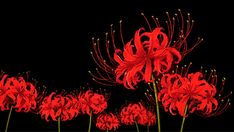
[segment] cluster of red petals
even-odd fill
[[[120,123],[116,115],[115,115],[111,113],[108,114],[104,113],[106,114],[101,114],[97,117],[96,126],[98,128],[101,130],[115,130],[119,127]]]
[[[1,74],[0,89],[0,107],[1,111],[8,110],[9,110],[11,106],[13,108],[18,112],[28,112],[33,109],[35,109],[37,104],[36,100],[38,96],[38,95],[37,91],[35,87],[32,83],[25,81],[23,77],[22,76],[16,77],[8,77],[8,75],[4,74],[2,76]]]
[[[142,125],[148,125],[148,126],[152,125],[156,123],[156,117],[154,113],[150,111],[148,111],[141,103],[138,103],[134,104],[130,104],[122,109],[120,113],[120,119],[121,123],[125,124],[126,125],[132,125],[136,123]]]
[[[175,48],[174,47],[170,47],[168,37],[162,30],[162,28],[156,28],[151,32],[146,32],[144,28],[140,28],[135,34],[134,38],[124,46],[124,50],[116,49],[115,52],[114,56],[114,60],[119,64],[115,71],[116,75],[116,79],[117,83],[119,83],[123,84],[127,88],[134,89],[134,86],[139,82],[144,80],[146,82],[151,82],[151,77],[153,72],[158,74],[167,72],[171,67],[173,62],[178,63],[181,61],[181,55],[179,51]]]
[[[152,17],[156,27],[151,27],[150,23],[143,13],[142,14],[148,26],[149,31],[146,28],[142,27],[139,28],[131,39],[125,43],[124,38],[122,32],[122,21],[120,21],[120,28],[119,32],[121,41],[123,46],[116,45],[120,43],[115,41],[120,38],[115,38],[115,30],[113,30],[113,25],[111,25],[110,33],[106,33],[105,46],[105,50],[101,52],[101,47],[99,38],[92,38],[93,48],[94,52],[90,52],[92,57],[94,61],[98,66],[94,72],[89,71],[90,75],[92,76],[94,81],[103,85],[112,86],[118,84],[122,84],[128,89],[136,89],[134,88],[139,82],[143,81],[147,83],[152,82],[152,75],[157,76],[161,74],[164,74],[170,70],[173,65],[179,63],[185,55],[192,51],[203,39],[198,37],[196,42],[190,46],[188,46],[188,37],[192,30],[194,22],[191,18],[189,12],[185,18],[180,9],[172,18],[166,11],[167,17],[166,25],[160,24],[161,22],[153,16]]]
[[[156,124],[156,116],[154,112],[148,110],[145,115],[141,115],[144,116],[144,120],[145,118],[144,122],[141,123],[141,125],[148,126],[152,126]]]
[[[104,96],[104,95],[96,93],[92,92],[94,91],[89,90],[84,93],[79,95],[78,100],[80,105],[80,109],[83,114],[87,114],[90,115],[92,111],[93,114],[97,114],[103,112],[107,107],[107,100]]]
[[[188,110],[191,114],[195,111],[199,111],[207,115],[211,114],[213,111],[217,109],[218,103],[217,99],[215,99],[216,92],[216,88],[213,84],[209,84],[204,78],[203,80],[203,76],[201,72],[198,72],[189,74],[185,77],[184,77],[178,74],[166,74],[162,77],[161,82],[162,88],[158,95],[159,101],[162,101],[165,111],[169,110],[172,115],[175,115],[177,110],[181,116],[185,116],[184,113],[187,104]]]
[[[71,95],[67,95],[65,96],[61,95],[57,95],[55,94],[57,93],[53,92],[47,97],[45,97],[41,104],[39,108],[40,109],[39,113],[40,113],[42,118],[43,118],[47,121],[49,121],[49,117],[51,117],[53,121],[57,121],[59,117],[62,120],[60,121],[65,121],[70,120],[77,116],[79,113],[79,104],[77,99]]]

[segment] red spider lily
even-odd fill
[[[145,32],[145,28],[140,28],[136,33],[134,37],[134,42],[130,41],[125,45],[123,54],[121,50],[117,49],[114,55],[114,58],[118,63],[119,64],[115,71],[116,73],[116,79],[117,83],[123,83],[126,88],[129,88],[134,89],[133,86],[137,85],[137,83],[143,80],[147,82],[151,82],[151,78],[152,72],[163,73],[169,70],[173,61],[173,57],[174,57],[178,58],[176,62],[174,63],[178,63],[181,59],[181,56],[179,52],[174,48],[166,46],[168,45],[168,38],[165,33],[163,33],[161,28],[156,28],[152,33],[150,32]],[[143,37],[147,38],[147,41],[145,41],[141,42]],[[162,37],[161,44],[159,39],[157,38],[162,35],[161,39]],[[143,31],[142,35],[139,33]],[[133,51],[136,50],[136,52]],[[119,57],[122,56],[124,57]],[[120,59],[123,58],[125,59]]]
[[[147,126],[151,126],[156,124],[156,117],[155,113],[154,113],[151,111],[147,110],[147,112],[143,114],[146,114],[144,115],[140,115],[144,117],[142,118],[145,120],[142,120],[138,123],[141,125]]]
[[[83,114],[88,114],[89,116],[91,112],[91,110],[93,114],[97,114],[102,112],[103,111],[107,108],[107,100],[103,95],[92,92],[94,91],[89,90],[87,91],[83,94],[79,95],[78,100],[80,104],[80,108]]]
[[[54,108],[56,104],[55,104],[56,102],[52,100],[52,98],[56,93],[55,92],[51,93],[48,97],[45,97],[40,107],[40,109],[39,113],[40,113],[42,118],[44,117],[46,121],[49,121],[49,116],[51,116],[53,120],[56,120]]]
[[[27,112],[31,111],[36,110],[37,106],[37,101],[41,101],[40,100],[43,95],[43,93],[38,96],[38,93],[35,87],[31,82],[25,81],[23,77],[22,76],[14,77],[7,77],[9,76],[3,73],[1,76],[0,89],[0,108],[2,111],[6,110],[10,110],[8,116],[7,123],[5,129],[5,131],[7,131],[13,107],[16,111],[17,112]]]
[[[166,13],[168,17],[167,25],[165,26],[161,25],[157,18],[152,17],[156,26],[153,30],[146,17],[142,14],[146,21],[150,30],[148,32],[143,26],[136,31],[134,36],[129,42],[125,43],[123,39],[122,30],[121,20],[120,23],[120,37],[123,44],[122,50],[115,45],[115,39],[114,35],[115,31],[112,30],[112,24],[111,27],[111,32],[110,34],[112,46],[110,44],[108,33],[106,33],[106,47],[107,59],[111,60],[108,63],[100,50],[100,43],[98,38],[96,42],[93,37],[93,44],[94,52],[91,52],[92,57],[100,69],[96,68],[96,75],[90,71],[89,72],[95,81],[105,85],[122,84],[127,88],[132,89],[136,86],[138,82],[143,81],[148,82],[152,82],[151,77],[153,73],[156,75],[167,72],[171,67],[173,63],[179,63],[181,59],[203,40],[199,38],[197,42],[191,47],[193,48],[188,48],[187,40],[190,33],[192,29],[194,21],[190,19],[190,14],[187,15],[187,21],[188,22],[184,23],[184,19],[185,19],[180,10],[179,9],[179,14],[175,14],[175,17],[170,18],[169,13]],[[175,33],[175,29],[179,29],[179,33]],[[115,51],[113,57],[111,55],[111,51]],[[172,39],[174,41],[172,44]],[[114,49],[109,49],[112,47]],[[178,24],[178,27],[175,25]],[[165,30],[167,27],[167,31]]]
[[[10,97],[13,98],[14,98],[14,95],[10,92],[9,87],[8,88],[9,83],[6,83],[6,82],[8,75],[4,74],[4,76],[3,74],[0,82],[0,105],[1,111],[8,110],[9,110],[10,106],[8,105],[10,105],[9,100],[10,102]]]
[[[231,94],[232,94],[232,91],[227,94],[224,97],[224,87],[226,79],[227,78],[223,78],[221,81],[220,86],[217,86],[218,82],[216,71],[215,68],[213,71],[212,69],[209,75],[208,76],[206,70],[203,75],[204,75],[204,78],[207,78],[207,82],[213,86],[213,87],[214,88],[209,91],[207,91],[205,98],[203,98],[201,102],[198,106],[198,110],[197,114],[204,117],[217,116],[221,114],[226,110],[228,109],[231,104],[229,99]],[[222,88],[220,89],[217,93],[217,88]],[[218,104],[213,106],[212,104]],[[215,107],[214,108],[214,109],[211,108]],[[201,72],[203,72],[202,70]]]
[[[185,116],[185,108],[188,107],[188,112],[192,113],[196,111],[202,115],[207,116],[216,115],[221,113],[228,107],[229,101],[229,99],[225,105],[224,105],[219,101],[223,100],[230,95],[230,94],[220,100],[220,97],[216,98],[216,92],[217,76],[215,72],[211,73],[211,74],[207,80],[205,78],[203,73],[201,72],[192,73],[188,74],[188,69],[184,74],[180,75],[176,73],[174,74],[166,74],[162,77],[161,82],[162,89],[160,91],[158,95],[159,99],[162,103],[166,112],[167,111],[169,110],[172,115],[175,115],[177,110],[181,116]],[[221,93],[218,95],[221,96]]]
[[[23,77],[20,77],[22,76],[16,78],[14,77],[7,78],[8,75],[4,74],[1,81],[0,92],[0,106],[2,111],[7,110],[9,110],[11,106],[12,107],[17,110],[15,111],[18,112],[28,112],[32,109],[35,109],[36,107],[38,95],[37,91],[35,87],[32,83],[28,82],[25,81]]]
[[[70,113],[70,116],[69,120],[73,119],[72,118],[77,116],[80,112],[80,106],[78,100],[78,99],[73,96],[69,94],[69,95],[66,96],[67,99],[70,100],[70,104],[71,102],[70,107],[68,110],[69,115]]]
[[[100,129],[101,130],[116,130],[119,126],[120,125],[119,122],[118,117],[111,113],[108,114],[100,114],[97,118],[96,127]]]
[[[130,104],[122,109],[120,113],[120,119],[121,123],[128,125],[132,125],[136,123],[139,124],[144,124],[148,121],[145,120],[147,120],[146,116],[147,112],[146,108],[140,103],[136,103],[138,104]]]
[[[30,109],[35,109],[36,107],[36,101],[37,95],[38,97],[37,91],[35,87],[32,83],[27,82],[22,78],[24,77],[18,77],[18,79],[14,78],[10,78],[9,81],[9,83],[12,83],[12,85],[10,84],[11,87],[15,87],[14,88],[10,88],[12,93],[15,97],[14,98],[16,99],[15,102],[16,103],[14,107],[12,108],[15,108],[17,112],[23,111],[21,110],[24,109],[24,112],[28,112]]]
[[[64,96],[60,95],[56,95],[56,94],[57,93],[53,92],[47,97],[45,97],[39,109],[40,109],[39,113],[40,113],[42,118],[45,118],[46,121],[49,121],[49,116],[51,117],[53,121],[58,121],[58,118],[62,119],[61,120],[61,121],[65,121],[73,119],[79,113],[79,109],[77,104],[77,100],[71,95]]]

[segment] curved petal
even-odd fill
[[[149,83],[147,82],[151,82],[152,70],[152,65],[151,60],[147,60],[146,62],[145,75],[144,74],[145,82]]]

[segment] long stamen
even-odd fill
[[[94,50],[97,57],[98,61],[99,62],[105,61],[102,56],[101,52],[100,51],[100,45],[99,47],[100,43],[99,40],[100,42],[99,38],[98,38],[96,43],[92,44],[94,45]],[[98,63],[103,66],[104,69],[108,69],[109,72],[110,70],[110,73],[112,68],[108,65],[106,63]],[[97,45],[97,49],[96,47]]]
[[[158,18],[156,18],[153,16],[151,16],[156,26],[156,27],[160,27],[160,24]]]
[[[141,14],[144,18],[151,32],[152,32],[152,29],[148,20],[144,14],[145,13],[141,13]]]
[[[92,51],[91,53],[90,51],[91,57],[92,57],[94,61],[98,66],[99,67],[104,71],[109,72],[107,73],[112,73],[112,71],[106,70],[106,69],[103,65],[104,61],[106,60],[102,60],[101,62],[98,62],[95,58]],[[101,63],[102,61],[103,63]]]
[[[184,33],[184,18],[182,13],[180,9],[178,9],[179,14],[181,19],[181,35],[185,34]]]
[[[168,12],[166,12],[166,13],[168,20],[167,22],[166,20],[166,22],[168,29],[169,42],[168,43],[170,44],[172,40],[174,32],[175,20],[173,16],[172,21],[171,20],[171,19]]]
[[[125,45],[124,39],[123,38],[122,25],[122,20],[119,21],[120,27],[120,35],[123,46]]]
[[[192,64],[192,62],[190,62],[185,73],[185,76],[189,75],[188,74],[188,70],[189,72],[190,67]]]
[[[113,30],[113,24],[110,25],[111,29],[110,34],[111,36],[112,44],[114,48],[114,51],[116,49],[114,36],[115,30]]]

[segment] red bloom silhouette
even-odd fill
[[[9,110],[11,106],[12,107],[18,112],[27,112],[31,110],[36,108],[37,103],[36,103],[38,95],[37,91],[35,87],[32,83],[28,82],[25,81],[23,77],[20,77],[22,76],[16,78],[14,77],[7,78],[8,75],[4,74],[1,80],[0,93],[0,106],[2,111],[5,110]]]
[[[8,75],[5,74],[0,76],[3,76],[1,77],[0,86],[0,105],[1,111],[8,110],[9,110],[10,106],[10,97],[13,98],[14,98],[14,96],[10,91],[9,87],[7,86],[10,84],[5,82],[8,81]]]
[[[185,74],[186,75],[172,74],[166,74],[162,77],[161,82],[162,89],[160,91],[158,95],[159,99],[160,102],[161,100],[165,110],[165,112],[169,110],[171,114],[175,115],[177,110],[181,116],[185,116],[185,114],[184,114],[186,106],[188,107],[188,110],[191,114],[195,111],[199,112],[202,115],[206,116],[213,115],[220,113],[225,109],[227,108],[227,102],[223,107],[222,103],[219,105],[220,98],[216,98],[216,90],[217,76],[214,72],[206,81],[204,78],[202,73],[201,72],[191,73],[187,75],[187,70]],[[227,97],[227,96],[222,99],[222,100]],[[221,96],[221,94],[218,95]]]
[[[23,108],[25,112],[27,112],[31,109],[35,109],[36,107],[36,99],[38,95],[34,85],[31,83],[27,82],[22,78],[24,77],[18,77],[18,79],[14,78],[10,78],[9,81],[14,85],[11,85],[15,88],[11,88],[11,91],[13,95],[14,95],[16,100],[15,101],[16,104],[15,105],[13,108],[15,108],[19,113]]]
[[[55,116],[55,111],[54,109],[56,105],[56,103],[53,99],[52,101],[52,97],[57,93],[54,92],[52,93],[47,97],[45,97],[40,107],[40,109],[39,113],[40,113],[42,118],[44,117],[46,121],[49,121],[49,116],[51,116],[51,118],[55,121],[57,120]]]
[[[73,96],[69,94],[69,95],[66,96],[66,99],[69,100],[70,100],[70,106],[68,110],[68,112],[70,116],[68,117],[70,117],[69,120],[73,119],[72,118],[77,116],[80,112],[80,105],[78,101],[78,99]]]
[[[116,79],[117,83],[123,83],[126,88],[129,88],[134,89],[133,85],[134,86],[139,82],[143,80],[145,80],[145,82],[151,82],[151,77],[153,72],[162,73],[163,73],[169,70],[172,64],[173,60],[173,58],[177,58],[176,62],[174,63],[178,63],[181,59],[181,55],[179,51],[172,47],[169,47],[168,43],[168,39],[167,35],[163,32],[161,28],[157,28],[151,32],[145,32],[145,28],[140,28],[136,33],[134,37],[134,42],[132,41],[128,42],[124,47],[124,49],[123,54],[120,49],[116,49],[115,51],[114,58],[118,63],[119,64],[115,71],[116,73]],[[142,42],[143,38],[147,39],[146,40]],[[161,39],[160,41],[159,37],[160,35]],[[144,32],[142,33],[140,35],[140,32]]]
[[[143,121],[142,119],[139,123],[141,125],[147,126],[151,126],[156,124],[156,117],[155,113],[154,113],[151,111],[147,110],[147,112],[142,114],[141,116],[143,117]],[[144,114],[146,115],[143,115]]]
[[[194,21],[190,19],[190,14],[187,15],[187,21],[185,25],[184,21],[184,17],[179,9],[179,14],[176,14],[174,18],[170,18],[169,13],[167,13],[168,19],[166,27],[161,25],[157,18],[153,18],[154,23],[155,21],[156,28],[152,29],[146,17],[143,15],[149,27],[150,31],[146,31],[144,27],[139,28],[135,33],[134,37],[127,43],[124,42],[122,32],[122,26],[120,21],[120,34],[121,40],[124,46],[122,50],[115,45],[114,32],[111,25],[111,41],[109,40],[108,33],[106,33],[106,51],[108,58],[111,61],[107,62],[104,58],[104,55],[101,54],[99,40],[98,38],[96,42],[93,37],[93,44],[94,52],[91,52],[92,57],[100,69],[96,68],[96,74],[89,71],[92,76],[94,81],[98,82],[105,85],[120,84],[124,84],[125,88],[134,89],[138,82],[143,81],[147,82],[147,83],[152,81],[151,78],[152,74],[158,75],[158,74],[167,72],[171,67],[173,63],[179,63],[181,59],[197,45],[203,40],[199,38],[197,42],[189,49],[187,45],[187,40],[190,33],[192,29]],[[178,23],[178,27],[175,28],[176,19]],[[176,35],[175,29],[180,30]],[[114,55],[112,58],[111,54],[114,50]],[[112,46],[113,50],[109,50]],[[165,31],[167,26],[168,31]],[[173,43],[172,40],[176,40]],[[113,44],[110,45],[110,41]]]
[[[91,113],[97,114],[103,111],[107,108],[107,101],[105,97],[103,95],[95,93],[90,90],[87,91],[83,94],[79,95],[78,99],[80,106],[81,112],[84,114],[88,114],[89,116],[91,111],[93,112]]]
[[[47,97],[45,97],[40,107],[40,109],[39,113],[40,113],[42,118],[45,118],[46,121],[49,121],[49,116],[51,117],[53,121],[57,121],[59,117],[60,119],[61,117],[61,121],[65,121],[73,119],[79,112],[79,107],[76,108],[77,104],[77,100],[73,97],[70,95],[64,96],[60,95],[56,95],[56,94],[57,93],[53,92]]]
[[[120,125],[119,122],[118,117],[111,113],[108,114],[100,114],[97,118],[96,127],[100,129],[101,130],[116,130],[119,126]]]
[[[146,124],[147,120],[146,116],[147,112],[146,108],[140,103],[136,103],[138,104],[130,104],[127,106],[123,108],[122,109],[120,113],[120,119],[121,123],[125,124],[126,125],[132,125],[136,123],[139,124]]]

